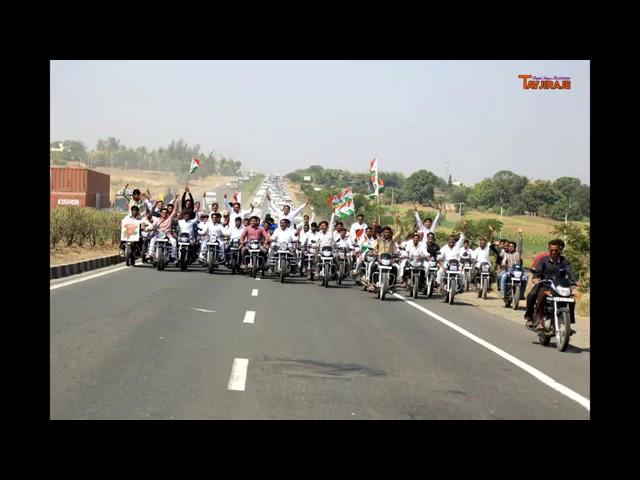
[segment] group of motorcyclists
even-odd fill
[[[237,267],[239,271],[267,274],[276,273],[283,279],[293,272],[328,283],[349,277],[371,293],[392,293],[399,288],[408,288],[414,297],[420,292],[430,296],[436,289],[445,294],[445,300],[452,304],[455,294],[467,290],[472,285],[485,296],[494,280],[505,299],[517,276],[518,287],[509,299],[515,303],[524,298],[528,280],[522,269],[522,233],[520,229],[520,245],[507,239],[493,240],[493,230],[490,226],[488,236],[480,238],[475,249],[470,248],[465,221],[459,235],[448,235],[446,244],[441,247],[436,243],[435,233],[440,217],[440,208],[435,218],[421,219],[416,206],[415,213],[416,222],[412,231],[406,231],[397,214],[394,226],[367,225],[363,215],[358,215],[348,230],[332,213],[329,221],[315,222],[315,211],[311,217],[304,215],[299,225],[293,223],[309,201],[292,211],[287,204],[278,212],[268,197],[270,212],[262,220],[256,215],[251,215],[255,206],[243,211],[239,202],[229,202],[225,193],[224,204],[229,210],[222,213],[215,201],[207,212],[198,202],[194,202],[187,185],[180,203],[178,193],[171,203],[154,201],[148,191],[142,195],[138,189],[133,191],[128,219],[140,220],[143,261],[155,262],[155,245],[162,231],[170,244],[169,263],[179,261],[176,251],[178,235],[188,234],[193,260],[207,264],[209,246],[213,244],[217,249],[216,262],[230,266],[230,251],[238,254]],[[534,309],[543,300],[546,290],[539,287],[539,280],[548,280],[562,267],[574,282],[569,262],[561,255],[564,244],[560,239],[549,243],[549,254],[535,259],[540,266],[532,271],[535,286],[527,297],[526,324],[528,328],[540,328],[533,318]],[[490,253],[495,253],[495,265],[491,264]],[[277,224],[272,214],[278,217]]]

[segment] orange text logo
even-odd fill
[[[570,77],[560,77],[556,76],[552,77],[539,77],[528,74],[522,74],[517,76],[522,80],[523,89],[527,90],[528,89],[571,89],[571,81]]]

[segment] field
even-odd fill
[[[110,195],[110,200],[113,201],[116,192],[124,187],[125,183],[129,183],[129,188],[138,188],[142,191],[149,189],[153,197],[162,197],[170,187],[174,191],[182,192],[185,185],[178,182],[175,173],[146,170],[116,168],[100,167],[96,167],[91,169],[99,172],[109,174],[111,182]],[[231,194],[231,190],[224,185],[237,177],[214,175],[203,178],[190,180],[189,185],[192,193],[196,202],[200,198],[205,191],[211,191],[220,188],[219,196],[227,189]],[[74,162],[69,162],[68,166],[80,166],[74,164]]]

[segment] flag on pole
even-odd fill
[[[354,208],[352,192],[350,187],[346,187],[340,194],[340,202],[336,211],[336,216],[341,219],[353,215],[355,211]]]
[[[380,194],[384,192],[384,183],[380,177],[379,179],[378,171],[378,167],[377,160],[375,157],[370,163],[370,170],[369,168],[370,177],[373,187],[373,193],[369,194],[369,198],[376,198]]]
[[[193,158],[191,162],[189,174],[193,174],[200,166],[201,161],[199,159]]]

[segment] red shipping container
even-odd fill
[[[75,167],[51,167],[51,191],[60,192],[68,192],[109,193],[110,187],[110,175],[83,168]]]
[[[73,167],[51,167],[51,189],[50,204],[51,208],[64,205],[73,205],[83,207],[106,208],[110,208],[110,175],[83,168]],[[100,205],[96,206],[96,200],[98,196],[100,199]]]

